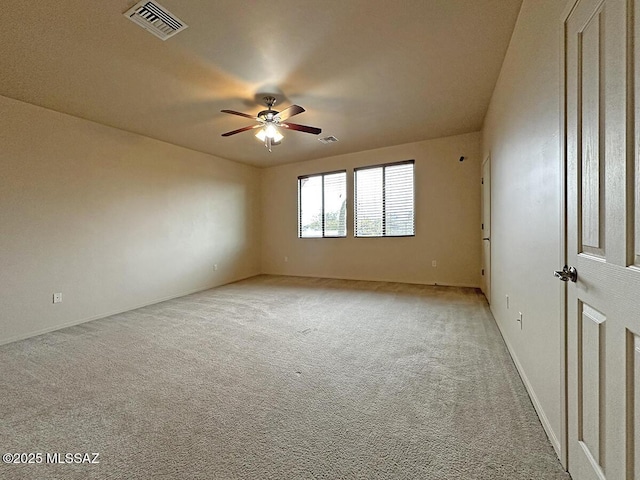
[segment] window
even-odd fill
[[[298,192],[299,196],[298,207],[299,228],[298,233],[300,238],[346,237],[346,171],[340,171],[313,175],[298,177]]]
[[[361,168],[354,170],[355,196],[355,237],[411,236],[415,235],[414,220],[414,160],[396,163]]]

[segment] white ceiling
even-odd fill
[[[136,1],[61,0],[54,2],[3,1],[0,40],[0,94],[228,159],[259,166],[266,166],[324,157],[480,130],[522,0],[322,0],[314,2],[297,0],[159,0],[160,4],[187,23],[190,28],[163,42],[121,15]],[[219,113],[222,108],[254,114],[265,108],[255,102],[255,94],[278,87],[284,95],[280,110],[295,102],[308,110],[290,121],[322,128],[321,137],[334,134],[340,142],[323,146],[313,134],[285,131],[285,139],[269,153],[251,131],[224,138],[220,134],[251,124],[250,119]]]

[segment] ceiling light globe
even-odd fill
[[[255,136],[260,140],[264,142],[267,137],[272,139],[273,143],[277,143],[281,141],[284,137],[278,130],[274,124],[268,124],[263,128],[259,130]]]

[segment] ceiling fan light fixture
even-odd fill
[[[231,114],[255,120],[259,123],[221,134],[226,137],[250,130],[259,129],[255,135],[265,146],[271,152],[272,146],[280,144],[284,137],[280,131],[281,128],[317,135],[322,131],[320,128],[297,124],[286,121],[290,118],[301,113],[306,112],[304,108],[298,105],[292,105],[279,112],[272,109],[276,101],[275,97],[269,96],[262,98],[267,106],[267,110],[263,110],[254,116],[249,114],[227,109],[220,111],[223,113]]]
[[[284,138],[283,136],[274,125],[270,124],[264,127],[257,132],[256,136],[260,141],[264,142],[266,138],[270,138],[274,144],[280,142]]]

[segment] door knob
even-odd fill
[[[570,281],[576,283],[578,275],[577,271],[575,267],[569,267],[565,265],[562,270],[554,272],[554,276],[560,279],[561,281],[566,282]]]

